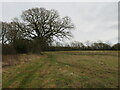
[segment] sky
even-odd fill
[[[1,4],[0,2],[0,7],[2,4],[2,21],[10,22],[14,17],[19,17],[22,13],[24,11],[28,9],[37,7],[40,8],[42,7],[48,9],[48,10],[53,9],[57,10],[59,13],[61,17],[63,17],[67,16],[71,18],[73,23],[74,23],[76,29],[72,30],[73,38],[70,40],[65,39],[63,42],[65,43],[75,41],[84,42],[88,41],[93,42],[99,41],[100,40],[104,42],[111,42],[111,44],[114,44],[118,42],[118,3],[116,2],[4,2]]]

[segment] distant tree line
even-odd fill
[[[54,45],[50,45],[44,48],[43,48],[42,52],[45,51],[75,51],[90,50],[120,50],[120,43],[117,43],[111,46],[111,45],[101,42],[95,42],[93,43],[89,46],[82,44],[84,43],[79,42],[75,42],[77,41],[73,42],[69,44],[64,45],[60,44]],[[17,40],[15,45],[7,44],[3,45],[3,54],[11,54],[26,53],[41,53],[41,51],[39,52],[33,47],[34,45],[31,41],[23,40],[19,41],[17,43]]]
[[[51,46],[47,49],[45,50],[48,51],[73,51],[77,50],[75,51],[84,50],[120,50],[120,43],[117,43],[113,45],[111,45],[107,43],[103,43],[102,41],[98,42],[94,42],[89,45],[87,44],[83,44],[82,42],[74,41],[75,42],[71,42],[70,44],[63,45],[59,43],[59,44],[52,46]]]

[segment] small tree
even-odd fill
[[[117,43],[113,45],[112,48],[112,49],[119,50],[120,50],[120,43]]]
[[[26,52],[26,47],[25,49],[27,41],[28,40],[24,40],[26,36],[25,37],[26,31],[25,33],[26,27],[25,29],[26,26],[22,23],[21,23],[16,19],[13,20],[13,21],[9,23],[4,22],[0,22],[2,23],[2,31],[0,35],[0,36],[2,43],[3,49],[8,48],[6,47],[14,49],[14,52],[16,50],[18,52]],[[4,44],[10,44],[8,45],[4,46],[6,45]],[[5,50],[3,51],[8,51],[6,50],[8,49]],[[8,52],[4,52],[6,53]]]
[[[91,45],[91,48],[95,50],[110,50],[111,48],[111,46],[107,44],[102,42],[101,40],[100,42],[96,42]]]
[[[5,22],[1,22],[0,24],[2,28],[0,29],[2,29],[0,33],[0,40],[2,43],[2,45],[6,44],[8,41],[7,37],[9,26],[9,24]]]

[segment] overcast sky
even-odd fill
[[[30,8],[41,7],[43,7],[49,10],[52,9],[58,10],[59,13],[61,17],[68,16],[72,19],[72,21],[76,27],[75,30],[72,31],[74,38],[69,41],[70,40],[66,40],[63,42],[78,41],[83,42],[88,41],[88,40],[92,42],[100,40],[104,42],[109,41],[114,44],[118,42],[118,3],[116,2],[84,2],[86,3],[80,2],[73,2],[75,3],[69,2],[49,2],[44,2],[46,3],[40,2],[36,3],[20,2],[16,2],[12,3],[8,2],[4,2],[3,4],[2,2],[2,20],[7,22],[12,20],[14,17],[18,17],[21,15],[22,11],[26,10]]]

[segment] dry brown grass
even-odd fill
[[[34,54],[28,55],[22,55],[18,56],[20,57],[19,65],[14,65],[10,67],[3,68],[3,87],[18,88],[114,88],[118,87],[118,52],[114,51],[73,51],[71,52],[44,52],[44,55],[32,55]]]
[[[3,55],[2,58],[2,67],[12,66],[15,65],[28,62],[31,60],[36,59],[41,57],[39,55],[31,54],[18,54],[16,55]]]

